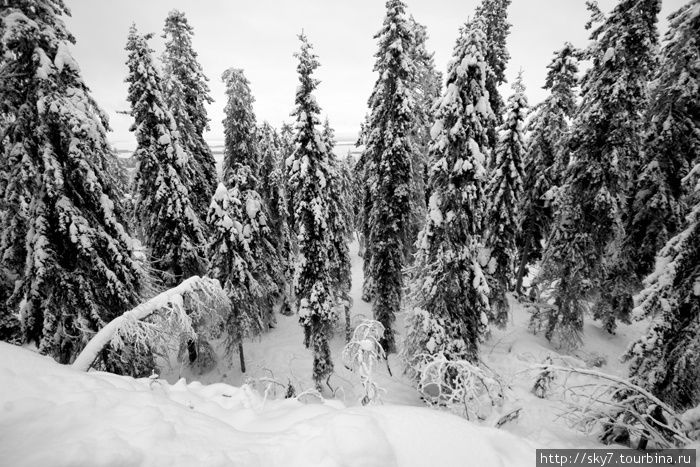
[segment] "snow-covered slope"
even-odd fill
[[[136,379],[98,372],[83,373],[21,348],[0,342],[0,464],[15,466],[133,466],[137,465],[190,466],[378,466],[529,466],[534,464],[534,447],[513,435],[495,429],[480,427],[455,416],[425,408],[389,406],[347,408],[338,401],[305,404],[295,399],[267,400],[247,386],[235,387],[220,383],[208,385],[181,381],[171,385],[162,380]]]

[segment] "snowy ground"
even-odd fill
[[[298,391],[311,388],[311,353],[302,346],[302,331],[295,317],[278,316],[277,327],[256,341],[246,343],[247,375],[240,374],[237,355],[228,359],[221,357],[215,370],[198,376],[190,368],[174,365],[161,373],[162,380],[134,379],[98,372],[82,373],[20,348],[0,343],[0,465],[94,465],[389,466],[460,465],[507,466],[534,465],[534,449],[548,447],[596,447],[595,439],[574,431],[560,416],[566,405],[555,396],[542,401],[530,393],[534,375],[524,370],[550,356],[560,357],[542,337],[527,332],[528,313],[514,300],[512,321],[505,331],[496,330],[482,348],[483,362],[500,375],[508,387],[503,407],[485,422],[473,423],[444,412],[422,407],[418,394],[404,375],[397,356],[389,357],[393,377],[383,365],[378,368],[377,382],[387,390],[381,406],[359,407],[361,389],[358,378],[343,366],[340,356],[344,341],[341,328],[331,343],[336,370],[323,396],[336,399],[321,402],[312,397],[280,399],[284,388],[274,385],[263,395],[271,378],[285,385],[291,381]],[[623,376],[625,369],[618,359],[628,344],[644,330],[644,324],[623,325],[616,336],[609,336],[594,323],[586,323],[584,348],[566,359],[574,365],[585,366],[594,361],[605,362],[599,370]],[[355,243],[351,249],[353,264],[353,323],[371,315],[370,306],[360,300],[362,265]],[[499,430],[488,427],[499,414],[522,407],[519,419]],[[404,317],[398,316],[397,327],[402,334]]]
[[[479,427],[452,415],[423,408],[395,406],[347,407],[336,401],[305,403],[295,399],[267,400],[248,386],[236,387],[221,383],[206,385],[196,382],[188,384],[183,380],[171,385],[163,381],[123,377],[101,372],[83,373],[21,348],[0,342],[0,466],[255,466],[324,467],[461,466],[468,460],[479,466],[531,466],[534,458],[534,447],[523,440],[495,429]]]

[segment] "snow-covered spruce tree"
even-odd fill
[[[421,356],[443,354],[450,360],[462,360],[477,361],[479,338],[484,332],[488,322],[489,303],[488,299],[489,289],[477,258],[480,245],[486,179],[484,147],[487,143],[487,122],[492,118],[485,87],[485,37],[481,21],[475,21],[462,28],[448,69],[446,93],[436,108],[436,121],[432,129],[429,187],[431,191],[428,214],[424,230],[420,233],[410,297],[413,307],[409,323],[409,332],[403,349],[410,368],[420,364]]]
[[[622,226],[614,229],[601,261],[600,295],[593,309],[593,317],[601,321],[608,332],[614,333],[618,320],[629,322],[630,314],[634,305],[632,295],[638,285],[634,274],[633,255],[626,241],[634,190],[634,183],[639,172],[644,151],[644,133],[646,126],[644,113],[648,105],[648,87],[652,72],[657,65],[658,32],[656,25],[662,2],[650,0],[635,2],[621,2],[605,23],[614,25],[611,32],[605,25],[597,31],[601,47],[597,53],[603,53],[603,67],[619,70],[611,89],[613,108],[609,113],[612,125],[618,127],[611,132],[609,127],[601,131],[608,131],[611,145],[609,155],[613,172],[608,193],[621,199],[619,215]],[[615,12],[621,12],[616,20]],[[615,32],[615,26],[622,28]]]
[[[250,89],[248,81],[242,69],[230,68],[223,73],[222,79],[226,87],[227,102],[225,109],[224,132],[225,136],[224,157],[222,171],[222,179],[225,185],[231,186],[238,165],[242,164],[248,166],[251,170],[253,175],[257,177],[259,168],[259,154],[256,119],[253,109],[254,98]]]
[[[363,181],[357,167],[357,160],[349,149],[348,153],[342,161],[343,169],[349,182],[348,202],[350,203],[350,209],[349,228],[356,238],[360,238],[359,232],[361,227],[362,202],[362,192],[358,187],[363,187]]]
[[[528,264],[540,259],[542,254],[542,241],[547,238],[554,216],[552,201],[552,189],[561,185],[565,170],[568,163],[568,152],[566,147],[569,121],[575,112],[578,63],[576,50],[570,43],[566,43],[563,48],[555,53],[555,57],[548,66],[548,72],[544,89],[549,90],[550,94],[535,110],[529,125],[530,133],[524,160],[523,193],[520,209],[521,215],[518,244],[519,250],[518,267],[516,275],[516,292],[520,292]]]
[[[411,213],[409,232],[408,253],[412,254],[415,249],[415,241],[424,224],[427,202],[429,195],[426,189],[427,181],[430,135],[430,129],[434,121],[433,106],[440,98],[442,87],[442,74],[435,69],[434,54],[427,51],[426,44],[428,36],[426,27],[418,22],[411,16],[408,21],[413,36],[411,47],[411,59],[415,66],[415,71],[411,87],[414,127],[413,131],[414,149],[412,162]]]
[[[268,211],[269,216],[268,225],[271,231],[270,240],[275,247],[283,273],[279,278],[284,278],[285,285],[280,284],[280,290],[284,292],[282,310],[283,314],[289,314],[291,310],[288,301],[292,293],[287,293],[287,284],[291,284],[293,276],[293,258],[291,233],[289,223],[289,216],[286,191],[286,181],[283,152],[284,151],[283,142],[275,129],[265,121],[257,130],[259,137],[260,164],[258,190]]]
[[[363,169],[369,187],[366,194],[365,213],[367,250],[364,260],[366,264],[365,273],[373,288],[373,305],[374,317],[386,328],[381,343],[387,354],[395,351],[395,341],[393,323],[402,303],[403,273],[407,248],[411,207],[412,160],[414,156],[412,101],[411,89],[415,73],[415,66],[411,59],[412,35],[405,11],[405,4],[400,0],[387,0],[386,5],[387,12],[382,28],[376,36],[379,43],[374,69],[379,76],[369,101],[370,113],[366,129]]]
[[[203,136],[204,131],[208,129],[208,119],[205,105],[214,101],[209,94],[207,82],[192,45],[193,29],[189,24],[183,12],[172,10],[167,16],[164,28],[165,50],[162,58],[164,65],[164,91],[166,102],[175,119],[180,137],[180,144],[188,155],[188,175],[183,181],[188,189],[194,210],[204,222],[210,201],[215,189],[217,177],[215,161],[210,149]]]
[[[0,321],[5,322],[9,313],[19,317],[22,341],[36,345],[41,353],[50,355],[62,363],[70,362],[95,332],[138,301],[145,276],[141,266],[133,257],[133,241],[123,226],[120,205],[114,201],[115,191],[107,172],[115,160],[106,138],[107,118],[92,98],[69,48],[74,39],[61,17],[70,13],[62,1],[4,1],[0,14],[0,114],[2,182],[0,225],[0,273],[12,281],[11,295]],[[11,335],[15,335],[17,323],[13,318]]]
[[[604,320],[607,330],[614,330],[616,318],[625,318],[631,310],[628,283],[630,276],[619,242],[624,238],[624,218],[631,181],[641,149],[642,111],[645,107],[647,80],[657,42],[656,19],[660,6],[659,0],[621,0],[604,22],[592,34],[594,41],[586,54],[594,62],[582,80],[582,101],[575,115],[569,146],[571,158],[563,188],[557,202],[556,224],[549,238],[541,269],[540,282],[552,288],[555,309],[550,315],[546,336],[549,340],[556,336],[560,346],[572,347],[579,344],[583,325],[583,311],[594,290],[600,296],[596,308],[598,317]]]
[[[351,264],[348,244],[351,234],[349,224],[352,205],[350,199],[351,190],[349,172],[344,170],[345,166],[343,162],[336,157],[333,152],[336,143],[334,133],[327,117],[323,126],[322,137],[329,156],[329,171],[328,188],[329,192],[328,227],[330,236],[331,246],[329,253],[330,269],[332,284],[336,298],[336,305],[342,307],[345,320],[346,339],[348,342],[352,334],[350,315]]]
[[[320,108],[313,94],[319,82],[311,76],[319,63],[306,36],[302,33],[299,37],[301,44],[300,52],[295,55],[299,60],[297,68],[300,84],[296,91],[294,116],[296,116],[295,135],[295,151],[286,161],[289,176],[288,185],[293,207],[294,227],[297,234],[298,250],[294,283],[299,320],[304,330],[306,347],[313,350],[313,378],[319,391],[324,379],[330,377],[333,368],[328,341],[332,331],[334,293],[332,286],[330,251],[332,247],[332,235],[329,231],[329,183],[331,179],[330,155],[318,128]]]
[[[519,206],[523,191],[522,179],[523,175],[523,160],[525,153],[525,146],[523,132],[528,110],[528,105],[521,72],[512,86],[514,93],[509,99],[506,119],[500,130],[500,137],[495,152],[495,162],[491,170],[487,191],[487,205],[485,230],[487,231],[486,245],[490,251],[489,271],[490,303],[493,321],[500,327],[505,327],[508,317],[509,306],[506,294],[511,288],[516,252],[516,239],[519,234]]]
[[[131,114],[135,121],[131,129],[136,133],[137,147],[134,156],[138,163],[135,184],[136,197],[135,206],[140,228],[152,258],[152,263],[166,285],[172,286],[193,275],[201,275],[206,269],[205,240],[200,219],[193,208],[187,187],[182,179],[189,175],[188,156],[180,144],[175,120],[168,109],[163,95],[162,80],[154,64],[152,53],[147,41],[152,35],[140,36],[133,24],[130,29],[126,49],[128,53],[128,99],[131,105]]]
[[[490,147],[494,149],[498,142],[497,127],[502,124],[505,110],[505,103],[498,90],[498,86],[506,82],[505,72],[510,55],[506,47],[507,38],[510,33],[511,24],[507,20],[507,10],[512,0],[483,0],[476,10],[476,17],[481,17],[484,23],[487,40],[486,51],[486,61],[490,70],[486,78],[487,87],[491,108],[496,118],[489,125],[488,131]],[[486,162],[492,165],[495,161],[495,154]]]
[[[260,159],[256,137],[255,117],[252,108],[252,97],[242,70],[232,68],[225,71],[222,76],[226,89],[227,101],[223,123],[225,139],[224,144],[224,184],[230,190],[229,194],[233,201],[244,207],[240,213],[230,213],[231,219],[241,225],[242,245],[250,256],[246,259],[247,269],[246,273],[252,275],[261,290],[259,295],[258,308],[262,322],[267,326],[274,324],[275,320],[273,310],[275,303],[279,296],[283,282],[283,273],[273,234],[268,223],[268,208],[258,190],[259,182],[258,178]]]
[[[684,154],[694,158],[694,167],[684,181],[690,193],[688,199],[691,208],[683,230],[669,240],[658,256],[655,271],[645,279],[645,288],[636,298],[635,318],[651,318],[651,323],[646,335],[631,345],[625,357],[630,363],[630,377],[633,382],[645,388],[678,410],[690,408],[700,403],[700,281],[700,159],[698,151],[698,109],[697,93],[687,94],[698,87],[700,45],[697,33],[700,22],[700,1],[693,0],[671,16],[659,86],[652,109],[667,109],[656,114],[658,119],[663,118],[669,125],[653,120],[654,128],[666,130],[651,140],[659,142],[649,147],[662,157],[677,157],[672,148],[680,151],[695,148],[694,152]],[[657,93],[664,93],[667,101]],[[674,70],[681,74],[671,76]],[[667,112],[671,105],[674,112]],[[685,74],[687,82],[681,79]]]
[[[653,271],[655,256],[665,243],[682,228],[685,211],[681,181],[700,152],[700,132],[697,125],[700,120],[700,52],[698,1],[691,1],[672,16],[650,98],[650,104],[647,116],[647,137],[644,145],[645,164],[637,181],[628,235],[628,246],[636,272],[641,278]]]
[[[208,220],[212,234],[209,245],[210,275],[220,282],[231,303],[231,310],[226,320],[227,348],[229,352],[238,351],[242,371],[246,372],[243,348],[243,338],[263,332],[264,324],[260,311],[261,306],[266,299],[264,286],[259,283],[251,272],[255,260],[249,247],[250,236],[246,236],[246,229],[241,221],[247,218],[247,206],[241,202],[242,196],[236,185],[229,192],[223,184],[219,184],[211,203],[208,214]],[[250,229],[250,223],[245,225]]]

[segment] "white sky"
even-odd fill
[[[211,129],[206,138],[213,143],[223,140],[224,89],[220,79],[222,72],[229,67],[243,68],[256,98],[255,111],[259,122],[266,120],[276,126],[289,120],[297,85],[296,64],[293,53],[298,50],[297,34],[303,29],[313,44],[321,64],[315,76],[322,81],[316,95],[324,115],[328,116],[339,140],[354,140],[366,111],[366,104],[376,77],[372,69],[377,45],[372,36],[380,29],[384,14],[384,0],[66,0],[73,16],[66,21],[77,40],[74,54],[97,101],[109,115],[113,130],[109,139],[120,148],[132,148],[136,143],[130,130],[131,118],[116,111],[128,110],[124,45],[130,24],[135,21],[141,33],[156,32],[151,44],[158,55],[162,52],[163,41],[160,36],[166,15],[173,8],[184,11],[195,32],[193,43],[209,82],[214,103],[208,107]],[[546,68],[554,52],[567,40],[578,46],[587,45],[589,34],[583,27],[589,17],[584,0],[513,0],[508,18],[513,25],[508,43],[511,59],[506,73],[510,81],[522,66],[530,104],[538,103],[546,96],[543,90]],[[428,50],[434,51],[437,68],[444,72],[451,55],[459,26],[471,16],[480,0],[406,0],[409,13],[429,28]],[[663,0],[660,26],[663,32],[668,14],[682,6],[685,0]],[[606,12],[615,4],[615,0],[599,0],[601,7]],[[509,95],[510,89],[507,84],[502,91]]]

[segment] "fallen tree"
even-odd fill
[[[203,332],[212,332],[216,334],[222,330],[225,316],[229,309],[229,301],[217,280],[195,276],[187,279],[177,286],[163,292],[114,319],[95,334],[72,364],[73,367],[82,371],[89,371],[103,350],[109,346],[116,350],[123,348],[127,342],[138,347],[150,349],[164,347],[173,334],[190,339],[195,339]]]

